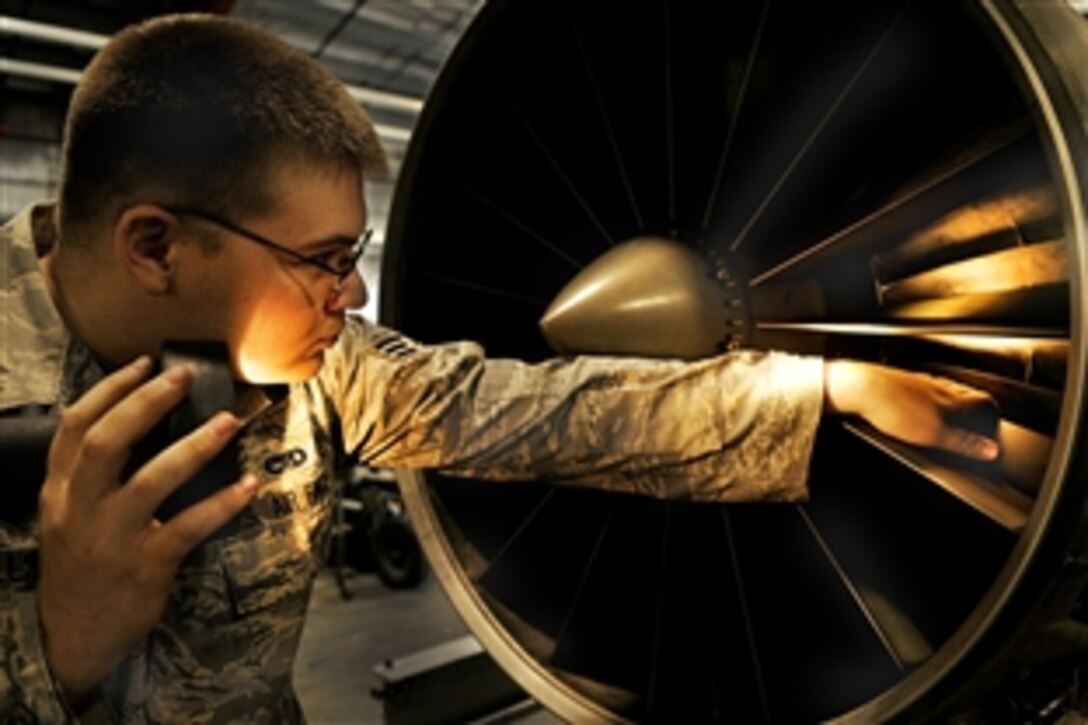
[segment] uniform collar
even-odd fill
[[[51,202],[29,206],[0,228],[0,353],[0,409],[31,405],[51,405],[59,401],[70,401],[102,374],[86,347],[71,338],[52,300],[38,262],[56,243],[55,207]]]

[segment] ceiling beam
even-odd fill
[[[108,41],[110,36],[36,22],[13,17],[0,15],[0,34],[96,51]],[[357,101],[366,106],[416,114],[421,110],[423,102],[421,98],[393,93],[381,90],[344,84],[348,91]],[[79,72],[75,70],[6,58],[0,60],[0,72],[73,84],[78,80]]]

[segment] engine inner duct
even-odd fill
[[[511,0],[486,3],[442,72],[413,135],[394,201],[383,275],[382,319],[424,342],[477,339],[491,356],[541,360],[558,350],[567,352],[698,356],[743,346],[858,358],[944,375],[987,390],[1000,402],[1001,461],[979,465],[898,444],[854,422],[828,418],[820,428],[806,504],[709,505],[641,499],[534,482],[510,486],[399,471],[410,514],[439,578],[470,628],[501,665],[538,700],[565,719],[679,722],[921,719],[952,710],[995,685],[1058,624],[1077,626],[1086,565],[1084,399],[1085,193],[1088,55],[1084,24],[1061,2],[870,2],[811,3],[656,0]],[[647,304],[662,289],[695,289],[699,263],[710,283],[695,303],[609,318],[596,303],[555,322],[556,309],[570,310],[569,286],[595,266],[635,280],[624,294]],[[632,270],[652,247],[696,271],[685,278]],[[693,333],[670,343],[670,324]]]

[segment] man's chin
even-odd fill
[[[320,370],[324,362],[324,354],[320,352],[289,365],[281,364],[267,364],[254,359],[247,359],[239,361],[237,373],[242,381],[257,385],[268,385],[302,383],[312,379]]]

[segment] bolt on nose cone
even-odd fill
[[[639,237],[616,246],[585,268],[561,290],[544,314],[539,323],[548,342],[559,353],[627,354],[660,357],[698,358],[715,354],[725,349],[734,318],[739,315],[739,307],[706,260],[694,250],[676,241],[657,237]]]

